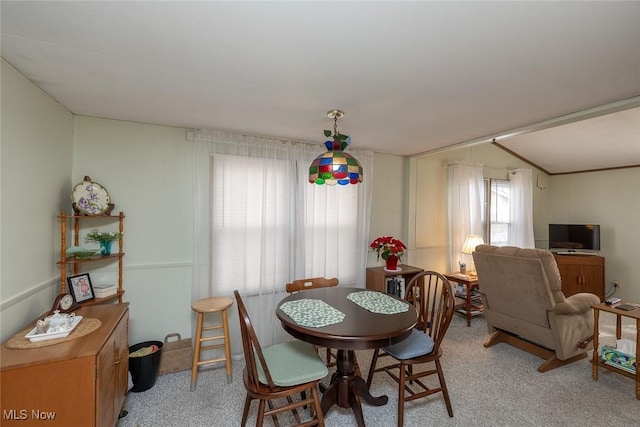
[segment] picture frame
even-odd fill
[[[69,293],[71,293],[74,299],[77,303],[81,303],[95,299],[95,296],[91,282],[89,273],[85,273],[77,275],[68,277],[67,281]]]

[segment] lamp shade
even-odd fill
[[[328,151],[316,157],[309,167],[309,183],[333,185],[338,184],[342,185],[362,183],[363,177],[362,168],[358,161],[351,155],[343,151],[342,145],[347,145],[344,143],[340,144],[335,141],[326,141],[325,145]]]
[[[328,151],[320,155],[314,159],[309,168],[309,182],[313,184],[324,185],[322,184],[330,185],[341,184],[339,185],[357,184],[363,181],[363,171],[361,166],[357,160],[351,155],[343,151],[352,142],[349,136],[339,133],[337,129],[337,119],[344,117],[344,112],[340,110],[331,110],[326,115],[334,120],[334,124],[333,135],[329,129],[324,131],[325,137],[331,137],[334,139],[325,141],[325,145]]]
[[[482,236],[476,235],[468,235],[463,245],[461,252],[465,254],[472,254],[475,250],[475,248],[479,245],[484,244],[484,242]]]

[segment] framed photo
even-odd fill
[[[67,278],[68,289],[77,303],[80,303],[94,299],[95,297],[89,274],[87,273],[77,275],[73,276]]]

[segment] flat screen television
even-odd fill
[[[600,251],[600,224],[549,224],[549,249],[555,251],[575,252],[586,251]]]

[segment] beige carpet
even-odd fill
[[[482,344],[487,337],[486,324],[483,317],[473,318],[471,327],[467,327],[464,319],[456,314],[443,345],[444,355],[443,364],[453,406],[454,417],[449,419],[441,394],[410,403],[405,409],[405,426],[633,426],[638,425],[640,418],[640,400],[635,399],[634,380],[602,369],[598,381],[594,382],[591,376],[591,362],[585,359],[543,374],[537,372],[541,359],[502,343],[486,350]],[[125,405],[130,414],[118,422],[118,427],[139,426],[239,426],[245,394],[241,377],[243,362],[234,361],[233,384],[227,384],[224,366],[201,370],[196,391],[190,393],[190,371],[159,376],[156,385],[146,392],[129,394]],[[377,374],[372,385],[373,395],[385,394],[389,395],[389,403],[383,407],[362,406],[367,426],[383,427],[397,425],[397,391],[395,383],[384,374]],[[326,417],[326,427],[349,427],[357,425],[351,411],[333,406]],[[601,342],[615,344],[614,317],[606,313],[601,313]],[[364,376],[368,371],[371,351],[358,351],[358,357]],[[635,325],[628,320],[623,323],[623,338],[635,339]],[[248,425],[254,426],[257,403],[253,403]],[[281,426],[292,425],[293,418],[281,417]],[[273,425],[270,420],[264,425]]]

